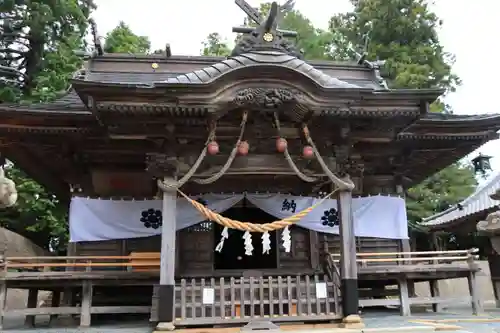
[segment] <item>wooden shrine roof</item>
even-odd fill
[[[496,173],[488,178],[485,182],[478,187],[476,191],[467,198],[458,204],[453,206],[446,210],[426,218],[422,220],[421,225],[432,231],[447,230],[459,228],[463,231],[474,231],[479,220],[484,219],[488,213],[500,209],[500,201],[495,199],[495,194],[500,191],[500,173]]]
[[[128,170],[144,173],[146,153],[164,152],[180,158],[183,173],[201,150],[207,137],[207,124],[213,120],[217,122],[216,138],[221,148],[221,154],[209,158],[198,172],[207,176],[224,163],[238,135],[242,108],[250,111],[245,137],[251,148],[248,157],[238,157],[228,174],[213,188],[239,191],[231,186],[243,184],[239,175],[245,174],[245,189],[249,190],[271,174],[275,175],[269,187],[287,184],[296,188],[297,177],[291,173],[282,156],[277,155],[274,141],[277,135],[269,114],[277,111],[281,121],[282,135],[288,139],[290,152],[300,168],[322,176],[317,164],[300,158],[303,141],[299,127],[306,122],[322,155],[331,160],[336,143],[350,141],[352,157],[363,165],[365,177],[399,174],[406,179],[405,186],[411,186],[468,154],[489,140],[497,138],[500,127],[500,115],[461,116],[428,113],[428,105],[439,96],[441,90],[390,90],[385,87],[375,69],[353,63],[306,62],[289,54],[272,51],[251,51],[228,59],[215,57],[181,57],[117,55],[103,55],[89,60],[84,71],[73,82],[72,90],[53,103],[32,105],[0,105],[0,139],[3,153],[36,179],[57,193],[66,193],[70,184],[78,184],[87,190],[96,186],[95,170]],[[289,99],[271,106],[245,100],[260,91],[272,94],[283,92]],[[252,178],[247,174],[259,173],[261,178]],[[137,185],[147,179],[138,177]],[[235,96],[244,97],[235,102]]]

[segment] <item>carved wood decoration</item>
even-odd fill
[[[267,113],[272,113],[278,111],[280,111],[293,121],[298,122],[305,119],[306,116],[310,111],[307,106],[302,104],[303,97],[301,93],[290,89],[276,88],[245,88],[236,92],[233,101],[234,106],[237,108],[249,109]]]

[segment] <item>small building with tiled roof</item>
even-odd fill
[[[420,225],[432,232],[443,231],[459,231],[462,233],[474,232],[478,222],[485,219],[488,214],[500,209],[500,201],[498,195],[500,188],[500,172],[492,175],[482,183],[474,193],[460,203],[453,206],[444,211],[423,219]]]

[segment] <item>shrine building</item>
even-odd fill
[[[264,318],[274,323],[341,321],[347,317],[357,317],[360,307],[399,305],[402,315],[410,314],[410,305],[441,302],[437,296],[429,301],[418,298],[412,291],[412,282],[428,281],[434,289],[438,279],[468,277],[473,285],[476,271],[474,250],[464,249],[453,263],[439,264],[438,253],[422,259],[412,254],[404,199],[406,190],[499,136],[500,116],[482,115],[467,116],[431,113],[428,108],[444,91],[440,89],[390,89],[380,73],[379,65],[362,58],[357,62],[307,61],[291,40],[297,33],[279,30],[279,21],[288,8],[273,4],[267,17],[261,17],[250,5],[242,6],[258,27],[235,28],[242,35],[229,57],[179,56],[167,52],[160,55],[104,54],[96,37],[96,51],[74,75],[69,92],[51,103],[27,105],[0,104],[0,153],[70,206],[68,258],[5,258],[6,271],[0,275],[0,297],[10,288],[27,288],[33,296],[41,289],[54,292],[52,310],[39,309],[31,302],[24,313],[29,319],[38,314],[79,314],[81,326],[88,326],[93,313],[147,313],[150,320],[168,328],[219,325],[242,325]],[[473,287],[470,292],[474,313],[481,312]],[[0,300],[0,318],[10,312]]]

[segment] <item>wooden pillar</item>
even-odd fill
[[[476,276],[476,272],[472,271],[469,273],[468,280],[468,285],[470,293],[471,298],[471,302],[472,312],[474,315],[478,315],[482,314],[482,305],[479,297],[477,281]]]
[[[399,297],[400,303],[400,314],[403,316],[410,316],[411,314],[411,309],[409,300],[409,296],[408,281],[406,278],[402,277],[398,280]]]
[[[33,308],[37,308],[38,296],[38,289],[31,288],[28,292],[27,309]],[[35,316],[33,315],[27,315],[25,318],[25,325],[29,327],[33,327],[35,323]]]
[[[5,313],[7,294],[7,284],[5,280],[4,281],[0,281],[0,331],[3,330],[3,325]]]
[[[341,191],[338,195],[338,208],[340,219],[339,233],[340,235],[340,246],[341,252],[340,263],[342,306],[343,316],[358,315],[359,299],[358,288],[356,245],[352,209],[352,192],[348,191]]]
[[[61,299],[61,290],[53,290],[52,292],[51,307],[54,308],[60,307]],[[56,314],[51,314],[50,317],[49,323],[51,323],[55,321],[57,319],[58,315]]]
[[[402,252],[412,252],[412,249],[410,241],[411,237],[411,233],[408,239],[402,239],[401,242],[401,248]],[[410,297],[416,297],[414,281],[409,281],[409,280],[405,283],[407,283],[408,293]],[[404,188],[402,184],[398,183],[396,186],[396,193],[404,199],[405,199],[405,195]],[[411,258],[411,255],[406,255],[403,257],[407,258]],[[409,264],[412,262],[406,261],[402,263],[405,264]],[[395,177],[398,178],[400,177]]]
[[[91,280],[84,280],[82,283],[81,307],[80,322],[80,327],[90,327],[91,323],[91,312],[92,304],[93,286]]]
[[[160,283],[158,287],[158,319],[159,323],[158,328],[165,330],[174,330],[175,328],[173,324],[174,320],[175,298],[174,292],[175,288],[175,264],[176,252],[175,248],[176,240],[176,207],[177,193],[174,187],[163,192],[162,217],[161,244],[160,275]],[[172,182],[172,179],[164,179],[168,182]]]
[[[429,285],[431,297],[435,298],[439,298],[440,297],[439,282],[438,280],[429,280]],[[439,303],[432,303],[432,307],[434,312],[441,312],[443,309],[442,305]]]

